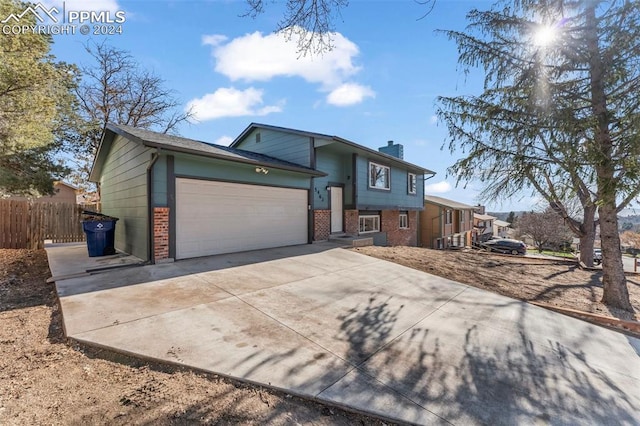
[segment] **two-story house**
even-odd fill
[[[469,205],[441,197],[429,195],[425,195],[424,200],[424,209],[420,214],[420,242],[423,247],[440,249],[454,247],[462,247],[471,246],[473,237],[474,211],[474,207]]]
[[[247,127],[230,146],[230,147],[269,155],[325,173],[325,176],[311,178],[309,187],[310,201],[312,241],[326,240],[333,234],[364,235],[372,236],[377,245],[417,245],[418,214],[423,208],[424,184],[425,174],[433,177],[435,173],[422,167],[403,161],[403,147],[390,141],[377,151],[336,136],[253,123]]]
[[[381,149],[397,156],[374,150],[336,136],[252,123],[227,147],[126,126],[109,124],[97,153],[91,174],[91,180],[100,184],[103,213],[120,218],[115,229],[116,248],[152,262],[324,241],[332,235],[356,235],[372,237],[375,244],[383,245],[417,245],[418,214],[423,208],[424,178],[434,172],[402,160],[400,147],[391,143]]]
[[[497,218],[493,216],[482,213],[474,213],[474,226],[477,237],[477,242],[485,242],[493,237],[493,226],[494,222]]]

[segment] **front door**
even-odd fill
[[[330,191],[331,193],[331,233],[338,233],[343,232],[343,188],[339,187],[331,187]]]

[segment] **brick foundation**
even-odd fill
[[[153,263],[157,262],[161,260],[169,258],[169,207],[154,207],[153,228]]]
[[[314,210],[314,230],[313,241],[321,241],[328,240],[330,235],[330,222],[331,210]]]
[[[417,246],[417,237],[418,211],[408,211],[408,215],[409,229],[400,229],[399,224],[399,210],[383,210],[381,213],[381,231],[387,233],[387,244],[390,246]]]
[[[345,210],[344,214],[345,218],[345,233],[349,235],[358,235],[359,229],[359,215],[358,210]]]

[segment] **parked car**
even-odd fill
[[[630,247],[626,248],[625,252],[635,257],[637,257],[640,253],[640,249],[633,247]]]
[[[504,253],[516,255],[526,255],[526,245],[523,241],[508,239],[494,239],[486,242],[481,245],[488,251]]]
[[[602,263],[602,252],[600,248],[596,248],[595,250],[594,248],[593,259],[594,264],[598,265]]]

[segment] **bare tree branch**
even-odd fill
[[[81,112],[87,124],[74,148],[80,163],[77,172],[78,181],[85,181],[88,176],[94,155],[102,139],[107,123],[124,124],[173,134],[178,127],[192,116],[192,111],[183,111],[181,105],[174,92],[166,87],[163,79],[149,70],[142,69],[129,52],[103,43],[84,47],[94,62],[81,67],[84,79],[75,91],[81,107]]]

